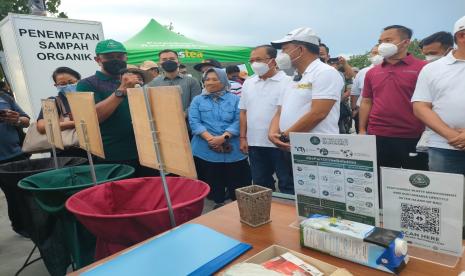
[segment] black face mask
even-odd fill
[[[173,72],[177,70],[178,66],[177,62],[170,60],[166,60],[168,61],[164,61],[161,65],[164,71],[169,73]]]
[[[116,60],[118,59],[114,59],[108,61],[102,62],[103,68],[106,72],[114,76],[122,74],[121,73],[121,71],[127,68],[127,64],[126,61]]]

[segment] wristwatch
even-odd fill
[[[290,141],[289,137],[287,135],[286,136],[284,132],[281,132],[279,138],[280,141],[284,143],[289,143]]]
[[[126,91],[122,90],[116,90],[114,93],[116,97],[125,97],[126,95]]]

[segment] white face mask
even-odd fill
[[[292,62],[291,58],[289,54],[284,52],[280,52],[277,56],[275,60],[279,69],[283,70],[287,70],[293,68]],[[294,52],[294,51],[299,48],[294,48],[290,53]],[[300,58],[300,56],[296,58],[295,57],[294,61]]]
[[[379,55],[372,56],[369,58],[370,62],[374,65],[377,65],[382,63],[384,59],[381,55],[377,54]]]
[[[425,57],[426,61],[431,62],[435,61],[443,57],[444,56],[438,55],[426,55]]]
[[[378,46],[378,50],[379,54],[385,58],[388,58],[398,53],[398,47],[396,44],[390,43],[382,43]]]
[[[262,76],[266,74],[270,69],[268,64],[263,62],[253,62],[251,65],[251,66],[253,70],[258,76]]]
[[[282,52],[278,54],[275,60],[276,60],[277,66],[282,70],[286,70],[292,68],[292,64],[290,56],[286,53]]]

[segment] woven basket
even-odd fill
[[[242,222],[250,226],[255,227],[265,224],[271,221],[270,217],[272,190],[258,185],[252,185],[241,188],[235,190],[237,202],[239,209],[241,221]]]

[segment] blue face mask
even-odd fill
[[[62,93],[71,92],[76,92],[76,90],[77,84],[68,84],[66,85],[62,85],[56,86],[57,89],[59,93],[62,92]]]

